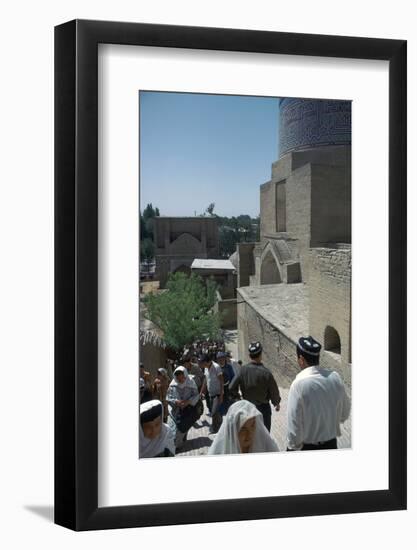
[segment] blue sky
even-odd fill
[[[271,165],[278,158],[278,98],[273,98],[154,92],[140,92],[140,158],[141,210],[148,202],[159,207],[161,215],[174,216],[191,216],[201,214],[212,201],[216,204],[215,213],[226,216],[244,214],[259,215],[259,186],[270,179]]]

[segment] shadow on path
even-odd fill
[[[209,437],[205,436],[201,436],[190,440],[186,440],[184,444],[179,451],[177,455],[188,452],[192,450],[196,450],[200,449],[204,447],[210,447],[213,441]]]

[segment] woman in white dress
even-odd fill
[[[150,458],[171,456],[175,455],[174,435],[168,425],[163,422],[163,404],[158,400],[150,400],[140,405],[139,440],[139,458]]]
[[[209,455],[224,454],[256,453],[265,452],[276,452],[279,450],[277,445],[264,425],[262,414],[253,404],[245,400],[241,400],[231,405],[215,438],[208,452]]]

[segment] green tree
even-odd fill
[[[194,274],[188,276],[183,273],[179,272],[170,275],[167,284],[167,290],[157,294],[149,294],[145,297],[146,317],[154,323],[162,330],[164,340],[168,346],[177,351],[181,350],[185,345],[189,345],[194,341],[205,337],[216,338],[219,332],[220,319],[218,314],[213,313],[212,309],[216,299],[216,284],[212,281],[207,281],[207,285],[200,277]]]
[[[146,223],[144,218],[141,212],[140,213],[140,237],[141,241],[142,241],[147,238],[148,238],[148,236],[146,228]]]
[[[219,235],[220,253],[222,257],[228,257],[235,252],[238,243],[243,242],[259,242],[259,216],[253,220],[248,214],[242,214],[236,217],[218,217],[219,221]]]
[[[219,227],[219,241],[220,255],[225,258],[227,258],[236,251],[236,246],[239,241],[239,236],[233,227],[228,226],[224,225]]]
[[[215,215],[214,214],[215,203],[213,202],[214,203],[210,203],[208,207],[207,207],[205,212],[209,214],[211,216]]]
[[[152,203],[148,203],[144,209],[142,214],[140,211],[140,230],[141,248],[142,246],[142,240],[149,239],[153,240],[153,221],[155,217],[160,216],[160,212],[158,207],[153,207]]]
[[[145,221],[145,223],[146,233],[147,237],[153,240],[154,235],[154,231],[153,229],[154,225],[153,220],[154,222],[154,218],[150,218]]]
[[[155,215],[155,211],[152,205],[152,203],[148,203],[145,208],[143,212],[143,216],[146,222],[149,219],[154,218],[156,214]]]
[[[154,258],[155,248],[153,241],[149,238],[146,238],[141,241],[140,246],[140,257],[141,261],[150,261]]]

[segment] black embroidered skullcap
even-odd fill
[[[210,354],[206,353],[204,353],[199,355],[198,360],[200,362],[209,363],[211,361],[211,357]]]
[[[320,343],[316,341],[313,337],[309,336],[307,337],[301,337],[298,342],[297,346],[301,352],[305,353],[314,357],[318,357],[320,353],[322,347]]]
[[[163,412],[163,408],[162,403],[158,400],[152,400],[144,403],[140,406],[140,422],[142,426],[145,423],[150,422],[161,416]]]
[[[261,354],[262,350],[262,346],[260,342],[254,342],[250,344],[248,348],[249,354],[251,357],[255,357]]]

